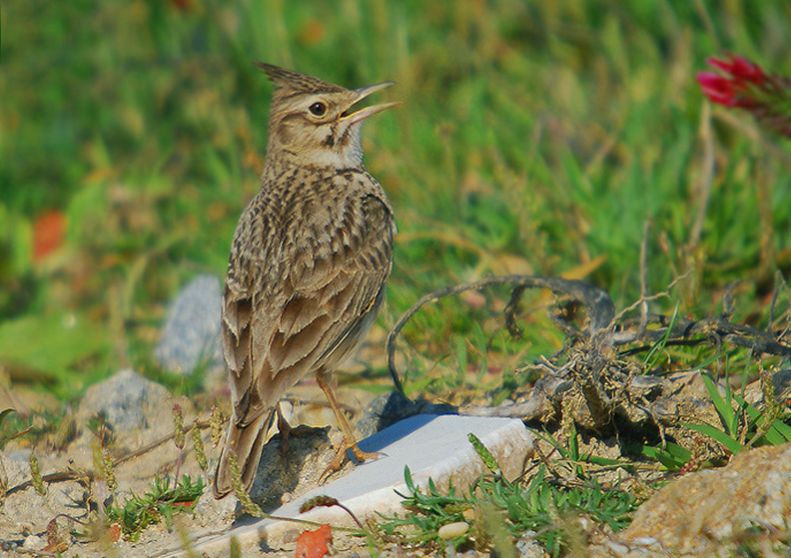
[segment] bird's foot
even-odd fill
[[[345,440],[337,449],[334,458],[321,474],[319,478],[319,484],[324,484],[328,478],[338,471],[341,470],[347,458],[347,451],[350,450],[357,461],[361,462],[377,460],[385,455],[379,452],[366,452],[360,449],[355,441],[349,442]]]

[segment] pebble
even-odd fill
[[[516,543],[516,548],[519,558],[543,558],[547,555],[542,544],[534,538],[538,535],[535,531],[530,530],[525,532],[522,536]]]
[[[35,535],[31,535],[27,536],[22,544],[22,548],[29,550],[40,550],[45,546],[43,538]]]
[[[469,529],[470,525],[465,522],[455,522],[441,526],[438,531],[438,535],[441,539],[446,540],[452,539],[464,535]]]

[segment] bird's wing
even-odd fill
[[[371,324],[383,295],[384,284],[391,267],[393,224],[390,207],[378,196],[371,194],[350,200],[342,213],[343,217],[332,222],[317,220],[319,228],[303,236],[306,243],[284,253],[278,288],[269,289],[268,298],[257,300],[248,289],[233,289],[233,282],[226,282],[223,329],[225,355],[231,374],[235,420],[241,427],[256,419],[274,405],[286,390],[307,373],[322,368],[331,370],[341,363]],[[309,221],[301,226],[307,230],[313,225]]]

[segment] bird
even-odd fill
[[[358,102],[394,84],[390,81],[351,90],[311,76],[266,63],[257,63],[274,86],[270,108],[267,145],[260,189],[241,214],[232,241],[222,303],[222,344],[231,394],[232,412],[213,483],[213,494],[219,500],[233,490],[230,455],[236,456],[243,488],[250,490],[275,414],[281,431],[287,426],[277,406],[284,393],[305,376],[313,374],[326,396],[345,438],[334,460],[341,461],[349,448],[360,462],[376,456],[359,450],[347,419],[339,407],[331,385],[331,375],[353,351],[369,330],[383,301],[386,281],[392,269],[394,235],[396,231],[393,209],[381,184],[364,168],[360,128],[368,118],[400,103],[388,102],[357,108]]]

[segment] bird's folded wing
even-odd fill
[[[392,218],[389,207],[377,197],[372,195],[360,200],[358,223],[345,223],[345,230],[336,230],[328,245],[332,249],[300,250],[283,263],[282,284],[276,289],[269,289],[271,296],[257,300],[246,287],[227,281],[223,312],[223,339],[225,358],[230,371],[235,419],[239,425],[245,425],[273,406],[287,389],[309,372],[323,368],[332,370],[347,357],[373,320],[383,294],[384,283],[390,271],[392,246]]]

